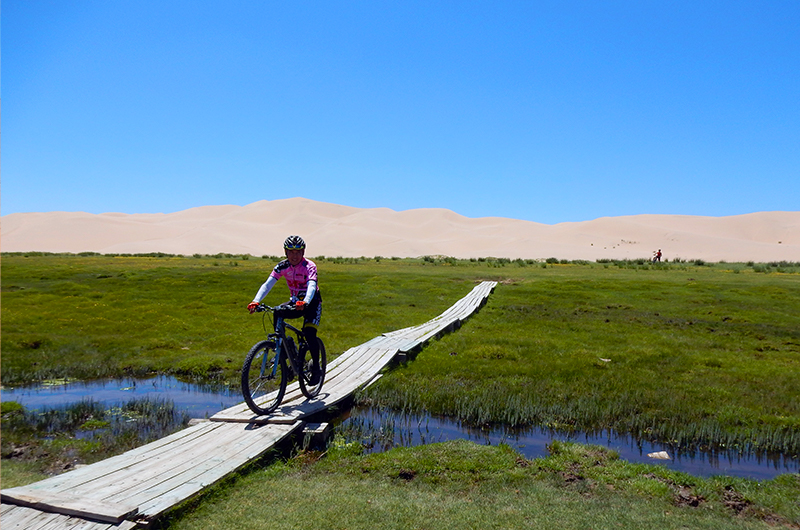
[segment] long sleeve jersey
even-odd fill
[[[281,277],[285,277],[289,288],[292,300],[303,300],[308,303],[313,299],[318,289],[317,276],[317,269],[316,264],[312,261],[305,258],[296,266],[292,266],[287,259],[278,263],[270,274],[268,278],[260,288],[253,301],[259,302],[266,296]]]

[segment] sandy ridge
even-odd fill
[[[141,214],[58,212],[8,214],[2,217],[0,247],[4,253],[21,251],[127,253],[165,252],[175,254],[279,254],[284,236],[297,232],[309,243],[309,256],[358,256],[413,257],[425,255],[446,255],[460,258],[495,257],[538,259],[556,257],[561,259],[648,258],[660,247],[666,258],[699,259],[710,261],[800,261],[800,212],[763,212],[725,217],[666,215],[642,215],[600,218],[591,221],[550,225],[505,218],[468,218],[446,209],[417,209],[397,212],[386,208],[363,209],[296,198],[257,202],[244,206],[225,205],[199,207],[168,214]]]

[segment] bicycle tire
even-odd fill
[[[272,373],[276,354],[274,341],[266,340],[254,345],[247,355],[242,368],[241,379],[242,393],[245,401],[250,409],[258,415],[264,415],[272,413],[281,404],[287,385],[287,371],[285,357],[281,357],[276,373]]]
[[[321,390],[325,379],[326,367],[326,352],[324,344],[321,339],[317,337],[319,348],[319,355],[320,375],[319,380],[316,385],[311,385],[311,381],[313,364],[313,360],[310,351],[305,347],[304,359],[302,359],[301,368],[302,373],[298,376],[301,392],[309,399],[317,396]]]

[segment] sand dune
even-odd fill
[[[764,212],[725,217],[666,215],[644,215],[600,218],[591,221],[550,225],[504,218],[468,218],[446,209],[420,209],[397,212],[386,208],[362,209],[297,198],[257,202],[244,206],[205,206],[168,214],[140,214],[60,212],[10,214],[2,217],[0,248],[4,253],[21,251],[127,253],[165,252],[175,254],[279,254],[284,236],[296,233],[307,239],[309,256],[358,256],[413,257],[427,255],[444,255],[462,258],[493,257],[536,259],[552,257],[563,259],[648,258],[660,247],[667,259],[703,259],[709,261],[800,261],[800,212]]]

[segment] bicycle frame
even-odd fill
[[[301,368],[298,364],[297,358],[299,349],[305,344],[305,339],[301,330],[286,322],[284,317],[279,313],[285,308],[263,306],[272,310],[273,314],[273,323],[274,332],[267,335],[267,338],[275,341],[275,351],[276,349],[275,361],[272,367],[272,376],[276,375],[280,360],[285,353],[291,367],[295,374],[301,374]],[[286,335],[286,327],[294,332],[299,342],[296,346],[292,340],[292,337]],[[262,361],[261,373],[265,373],[267,369],[267,359],[265,355]]]
[[[258,303],[254,312],[273,312],[273,329],[269,331],[265,313],[262,323],[267,340],[262,340],[255,344],[246,357],[242,369],[242,389],[244,398],[251,410],[260,415],[272,413],[279,406],[287,387],[287,383],[296,376],[300,391],[309,399],[316,397],[321,390],[325,377],[326,355],[323,342],[318,338],[319,356],[315,355],[307,359],[310,349],[302,330],[287,323],[285,319],[302,316],[290,304],[273,307]],[[287,328],[296,335],[297,344],[291,334],[286,332]],[[261,397],[266,398],[257,403]]]

